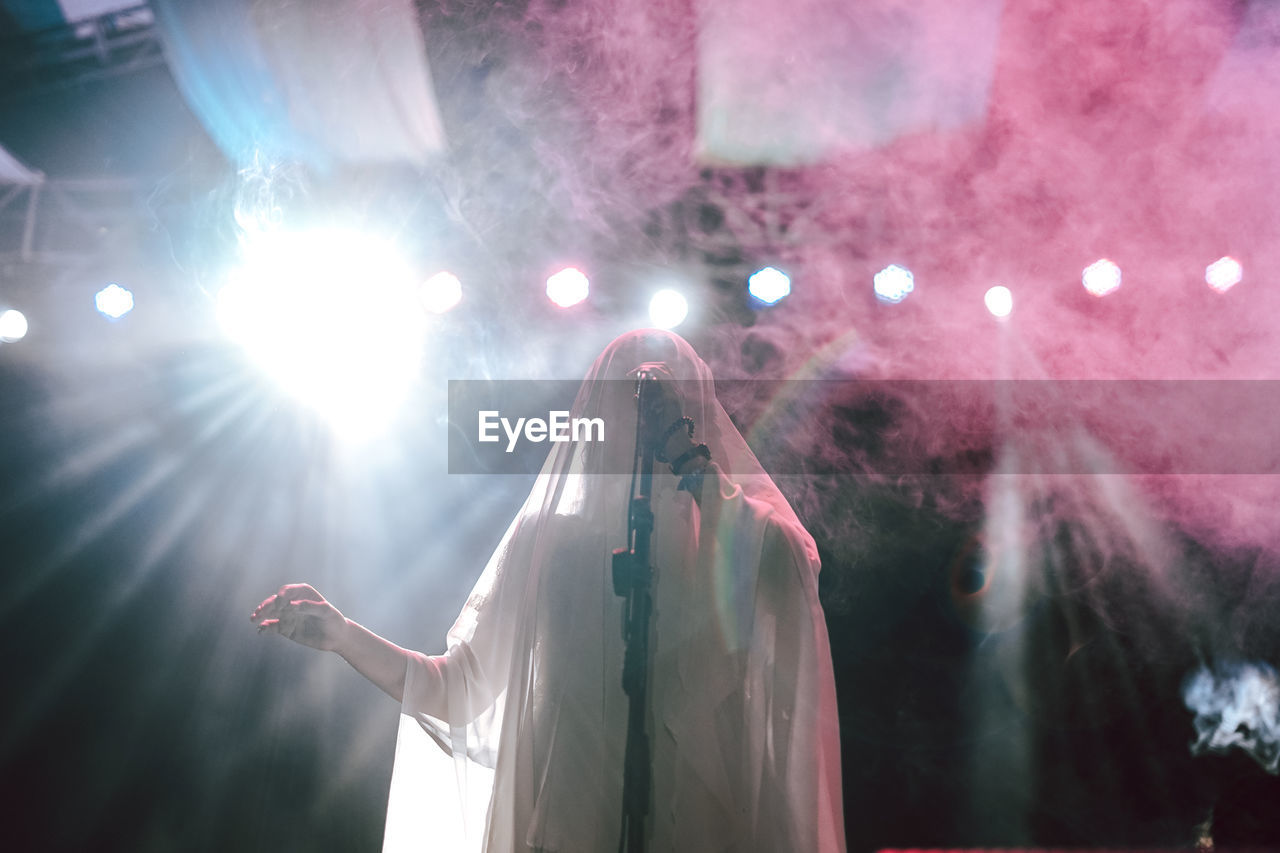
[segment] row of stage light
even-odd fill
[[[418,300],[422,308],[432,314],[444,314],[462,302],[463,288],[460,278],[448,271],[440,271],[427,278],[418,288]],[[586,301],[590,293],[590,281],[586,274],[576,267],[565,267],[548,277],[545,285],[547,298],[556,306],[567,309]],[[654,293],[649,302],[648,311],[650,320],[656,327],[670,329],[680,325],[688,315],[689,305],[685,296],[676,289],[664,288]],[[760,305],[773,305],[790,293],[790,278],[772,266],[753,273],[749,280],[749,292]],[[95,294],[95,306],[101,314],[111,320],[119,320],[134,309],[134,294],[118,284],[112,283]],[[27,317],[17,307],[0,311],[0,342],[13,343],[25,337],[29,329]],[[219,295],[220,316],[233,325],[239,321],[226,319],[236,309],[227,307],[228,303],[239,300],[238,286],[230,286]]]
[[[418,289],[418,297],[423,308],[433,314],[444,314],[463,301],[462,281],[451,272],[441,271],[427,278]],[[547,278],[546,297],[559,308],[570,308],[587,300],[590,293],[589,277],[576,267],[565,267]],[[759,305],[774,305],[790,294],[792,282],[787,274],[774,267],[764,267],[748,278],[748,292]],[[897,304],[914,292],[914,274],[905,267],[893,263],[873,276],[873,291],[879,301]],[[688,315],[688,301],[678,290],[667,288],[656,292],[649,302],[649,317],[654,326],[670,329],[680,325]],[[1116,291],[1122,282],[1122,272],[1119,266],[1106,258],[1085,267],[1081,278],[1084,288],[1096,297],[1104,297]],[[134,295],[128,290],[113,282],[95,294],[95,306],[107,319],[118,320],[134,308]],[[1225,292],[1243,279],[1243,269],[1239,262],[1228,255],[1206,267],[1205,281],[1214,291]],[[26,316],[15,307],[0,311],[0,342],[13,343],[25,337],[29,328]],[[1009,316],[1013,308],[1013,292],[1003,285],[995,285],[984,294],[984,303],[992,315],[1001,318]]]
[[[296,233],[271,232],[243,241],[239,261],[217,294],[217,319],[222,331],[286,392],[318,413],[345,439],[365,440],[388,426],[420,375],[418,368],[431,345],[433,325],[465,299],[465,285],[453,272],[437,272],[426,279],[387,242],[371,236],[340,230]],[[569,311],[591,298],[591,282],[579,267],[564,267],[545,279],[545,294],[552,304]],[[689,302],[676,286],[655,291],[650,298],[648,324],[663,328],[678,327],[689,314]],[[891,264],[872,277],[874,296],[883,303],[902,303],[915,291],[915,275],[903,265]],[[793,284],[785,271],[767,266],[750,275],[746,287],[759,308],[785,300]],[[1082,282],[1087,291],[1101,298],[1118,290],[1122,278],[1119,266],[1103,258],[1083,270]],[[119,320],[134,309],[134,295],[119,284],[109,284],[95,295],[96,309],[106,317]],[[1236,260],[1224,257],[1207,267],[1204,279],[1213,289],[1224,292],[1242,279],[1242,268]],[[0,305],[0,344],[21,340],[28,332],[28,321],[16,306]],[[984,304],[995,318],[1005,319],[1013,312],[1013,293],[1000,285],[987,291]]]

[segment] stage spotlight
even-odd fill
[[[665,289],[655,293],[650,302],[649,309],[650,318],[655,327],[663,329],[673,329],[686,319],[689,307],[686,298],[676,290]]]
[[[761,302],[770,305],[774,304],[789,295],[791,291],[791,283],[789,277],[781,271],[773,267],[766,267],[750,275],[748,289],[750,294]]]
[[[130,291],[116,284],[112,283],[96,293],[94,299],[97,310],[104,315],[112,319],[118,319],[131,311],[134,306],[134,297]]]
[[[589,291],[589,278],[577,268],[569,267],[559,271],[548,278],[546,282],[546,292],[549,299],[559,307],[568,308],[581,302],[587,298]]]
[[[462,295],[461,283],[458,277],[447,271],[442,271],[436,273],[425,280],[419,289],[419,297],[424,309],[436,314],[442,314],[453,308],[461,301]]]
[[[390,244],[367,235],[329,229],[316,232],[263,234],[245,246],[241,266],[233,272],[218,298],[219,322],[285,390],[322,414],[345,437],[365,438],[378,431],[399,406],[416,375],[424,343],[425,317],[419,305],[412,271]]]
[[[914,290],[914,277],[910,270],[895,264],[891,264],[876,274],[873,279],[875,296],[882,301],[890,303],[899,303]]]
[[[28,321],[23,313],[15,309],[8,309],[0,313],[0,341],[9,343],[18,341],[26,336],[28,329]]]
[[[1216,291],[1224,293],[1242,280],[1242,266],[1237,260],[1229,256],[1225,256],[1206,267],[1205,279],[1207,284]]]
[[[1086,290],[1093,295],[1099,297],[1105,296],[1115,291],[1121,284],[1122,276],[1120,268],[1110,260],[1103,258],[1085,268],[1082,275],[1082,283]]]
[[[1013,305],[1013,299],[1011,291],[1007,287],[998,285],[990,288],[984,296],[984,301],[987,308],[993,316],[1003,319],[1011,313]]]

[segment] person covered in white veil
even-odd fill
[[[818,595],[819,563],[815,544],[717,401],[710,370],[683,339],[669,332],[645,330],[622,335],[596,359],[577,395],[571,416],[603,420],[607,441],[576,440],[554,444],[530,494],[490,559],[447,639],[447,652],[432,656],[399,648],[346,618],[310,585],[286,585],[260,605],[251,617],[262,630],[337,653],[403,705],[383,850],[421,849],[584,853],[616,849],[621,838],[623,770],[628,702],[622,687],[624,601],[612,589],[611,552],[626,543],[636,421],[635,376],[642,364],[653,377],[657,403],[642,421],[642,432],[668,463],[656,466],[651,493],[653,592],[648,692],[652,777],[646,837],[651,851],[835,853],[844,849],[837,710],[830,648]]]

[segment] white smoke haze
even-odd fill
[[[740,14],[718,0],[495,3],[453,2],[421,9],[425,39],[450,144],[448,159],[432,173],[449,213],[484,257],[480,309],[441,334],[471,377],[571,378],[609,338],[641,319],[625,312],[663,267],[703,277],[704,324],[682,329],[722,378],[1130,379],[1222,380],[1280,378],[1280,291],[1272,286],[1280,259],[1280,113],[1258,107],[1280,99],[1274,4],[1195,0],[979,3],[971,16],[942,3],[806,1],[801,9],[754,1]],[[1135,477],[1125,486],[1143,497],[1142,511],[1212,548],[1280,548],[1271,510],[1280,500],[1276,477],[1180,473],[1178,461],[1214,443],[1260,461],[1268,458],[1268,433],[1246,418],[1218,433],[1196,422],[1196,407],[1213,405],[1190,392],[1155,398],[1025,401],[998,425],[976,422],[959,386],[945,407],[903,399],[886,451],[928,459],[997,452],[974,436],[1018,444],[1025,453],[1077,453],[1080,434],[1090,436],[1104,458],[1170,475]],[[509,312],[558,260],[592,265],[592,302],[574,317],[574,335],[548,314]],[[878,449],[834,433],[822,407],[810,400],[784,434],[792,452],[821,463],[851,456],[875,479]],[[792,296],[773,309],[756,313],[733,282],[763,260],[784,262],[794,280]],[[822,505],[828,494],[812,481],[795,484],[808,521],[836,536],[861,524]],[[879,303],[871,292],[871,276],[891,262],[913,269],[917,290],[899,306]],[[1121,264],[1124,284],[1105,300],[1084,293],[1079,272],[1103,255]],[[1242,260],[1245,280],[1224,295],[1203,284],[1204,266],[1226,253]],[[981,484],[955,481],[929,499],[970,515]],[[1013,290],[1015,310],[1005,323],[990,317],[981,297],[993,283]],[[1052,487],[1081,493],[1066,505],[1091,505],[1100,490],[1083,475]],[[725,400],[748,426],[771,401]],[[723,150],[722,129],[750,150]],[[914,501],[923,501],[926,484],[908,483]],[[704,261],[712,254],[730,258],[722,268]]]
[[[1275,4],[1190,0],[1051,3],[908,4],[897,1],[728,4],[719,0],[479,3],[458,0],[421,9],[425,40],[450,144],[448,157],[431,173],[446,210],[482,258],[473,277],[489,288],[471,303],[495,306],[445,334],[472,358],[467,376],[563,378],[619,330],[643,322],[641,299],[660,268],[687,274],[704,304],[701,327],[682,328],[721,377],[875,377],[949,379],[1255,379],[1280,377],[1280,291],[1272,286],[1280,256],[1280,113],[1260,106],[1280,100]],[[1280,547],[1268,513],[1280,500],[1280,484],[1270,477],[1213,477],[1203,474],[1143,480],[1155,512],[1213,547]],[[1118,459],[1175,460],[1213,441],[1261,457],[1265,436],[1243,420],[1235,432],[1208,434],[1189,417],[1140,398],[1093,409],[1062,429],[1085,428]],[[592,300],[572,337],[548,316],[502,312],[515,290],[534,291],[557,261],[592,267]],[[739,278],[764,261],[783,263],[794,278],[793,295],[768,312],[749,308]],[[951,411],[945,419],[926,412],[900,429],[928,431],[908,445],[933,454],[967,451],[965,413]],[[900,305],[883,305],[871,294],[871,276],[891,262],[913,269],[917,290]],[[1123,267],[1123,286],[1105,300],[1089,296],[1079,284],[1084,266],[1105,255]],[[1244,280],[1224,295],[1203,284],[1204,266],[1227,253],[1244,263]],[[1011,288],[1016,308],[1006,323],[989,316],[981,297],[995,283]],[[820,457],[844,453],[833,437],[799,432],[796,439]],[[1053,429],[1038,410],[1008,413],[1012,429]]]
[[[1196,714],[1194,722],[1196,738],[1191,747],[1193,754],[1213,753],[1225,754],[1234,749],[1242,750],[1271,774],[1280,773],[1280,683],[1274,668],[1263,662],[1245,662],[1203,667],[1189,677],[1183,687],[1183,696],[1187,708]]]
[[[730,4],[707,2],[699,3],[699,155],[708,162],[794,166],[819,162],[830,156],[881,145],[916,132],[961,127],[982,117],[990,84],[1001,8],[999,0],[960,4],[930,0],[914,3],[842,3],[837,0],[802,0],[788,4],[784,15],[772,0],[753,0]]]

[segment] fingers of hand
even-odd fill
[[[308,584],[286,584],[279,589],[274,597],[285,602],[289,602],[304,599],[321,599],[322,597],[315,588]]]
[[[293,602],[301,600],[318,601],[323,601],[323,597],[311,586],[307,584],[288,584],[281,587],[278,591],[261,602],[250,615],[250,620],[256,623],[264,619],[276,619],[284,609]]]
[[[298,613],[288,603],[277,599],[273,604],[269,612],[264,611],[258,622],[259,633],[266,632],[276,633],[291,639],[297,627]]]
[[[250,614],[250,621],[257,623],[264,619],[268,618],[270,614],[270,609],[274,603],[276,595],[272,595],[262,601]]]
[[[253,612],[250,617],[251,621],[257,622],[267,619],[273,619],[277,618],[281,610],[287,602],[279,593],[271,595],[261,603]]]
[[[285,601],[277,599],[278,606],[273,608],[272,615],[262,618],[258,625],[259,633],[268,632],[275,633],[294,641],[319,648],[323,646],[327,634],[325,622],[330,608],[324,601],[303,600]]]

